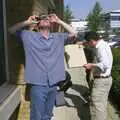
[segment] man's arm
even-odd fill
[[[26,21],[24,21],[19,23],[18,23],[14,25],[8,29],[11,34],[13,34],[18,30],[28,25]]]
[[[56,14],[51,14],[49,18],[50,22],[59,24],[60,25],[71,34],[69,36],[71,37],[76,36],[76,33],[74,29],[69,25],[56,16]]]
[[[18,30],[22,28],[31,24],[33,24],[33,20],[34,21],[36,16],[30,16],[28,19],[28,20],[23,21],[14,25],[8,29],[11,34],[13,34]]]
[[[57,23],[60,25],[71,34],[68,36],[72,37],[77,35],[76,34],[75,30],[73,30],[73,28],[69,25],[63,21],[61,20]]]

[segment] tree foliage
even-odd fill
[[[108,36],[109,33],[108,32],[110,29],[110,22],[109,24],[110,15],[108,14],[102,13],[101,15],[100,24],[100,28],[101,28],[105,31],[105,35]]]
[[[64,8],[64,21],[69,24],[71,21],[71,19],[75,18],[74,17],[71,9],[69,5],[66,5]]]
[[[120,48],[114,48],[112,49],[113,55],[113,64],[112,73],[113,81],[113,85],[111,89],[111,93],[110,91],[111,94],[110,95],[112,100],[115,101],[116,104],[120,106],[120,101],[119,103],[120,99],[120,60],[119,62],[120,58]]]
[[[101,21],[101,18],[102,8],[99,2],[96,2],[93,9],[92,10],[88,15],[87,17],[88,25],[88,29],[96,32],[98,31]]]

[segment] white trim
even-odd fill
[[[116,14],[116,12],[120,13],[120,9],[116,10],[114,10],[110,12],[115,12]]]
[[[110,13],[110,16],[118,16],[119,18],[120,14],[120,11],[119,13],[115,14],[117,13]]]
[[[9,120],[9,119],[17,107],[20,103],[21,98],[20,100],[21,95],[20,92],[20,88],[15,88],[11,94],[6,98],[2,104],[0,104],[0,119],[3,120]]]
[[[8,66],[8,56],[7,43],[7,32],[6,19],[6,5],[5,7],[6,3],[5,0],[2,0],[3,8],[3,23],[4,27],[3,25],[4,29],[4,38],[5,52],[5,62],[6,66],[5,64],[6,68],[5,71],[6,69],[6,78],[8,82],[9,80],[9,75],[8,71],[9,73]]]

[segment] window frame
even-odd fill
[[[0,87],[1,86],[9,80],[8,71],[8,58],[7,45],[7,33],[6,20],[6,5],[5,7],[6,3],[5,0],[1,0],[2,5],[1,3],[2,7],[2,15],[3,29],[3,37],[4,51],[4,55],[5,63],[4,61],[5,66],[4,64],[5,68],[5,72],[4,70],[5,74],[5,80],[3,77],[2,80],[3,82],[0,83]]]
[[[4,55],[5,59],[5,73],[6,79],[4,83],[0,85],[0,108],[1,106],[0,114],[0,118],[4,118],[4,116],[3,112],[7,114],[8,115],[10,115],[5,117],[10,117],[16,108],[20,103],[21,99],[19,98],[21,98],[20,87],[8,83],[9,79],[8,63],[8,57],[7,42],[8,38],[7,35],[7,31],[6,16],[6,5],[5,7],[6,3],[5,0],[2,0],[3,14],[3,22],[4,38],[4,49],[5,57]],[[10,107],[8,110],[7,107]]]

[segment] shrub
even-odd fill
[[[113,83],[110,94],[111,99],[117,103],[119,106],[120,104],[119,100],[120,102],[120,48],[114,48],[112,49],[113,55],[113,66],[112,71]]]

